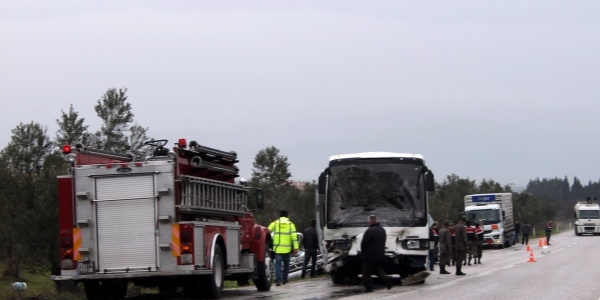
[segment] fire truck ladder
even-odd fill
[[[234,184],[215,180],[189,176],[180,176],[181,198],[181,203],[177,206],[182,213],[222,216],[243,215],[247,213],[248,189],[244,187]]]

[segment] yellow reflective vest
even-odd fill
[[[273,234],[273,251],[278,254],[286,254],[298,249],[298,240],[295,225],[286,217],[280,217],[279,219],[274,221],[270,224],[268,228]]]

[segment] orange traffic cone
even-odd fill
[[[543,240],[544,239],[540,238],[538,244],[539,247],[543,247]]]
[[[526,262],[536,262],[535,258],[534,257],[533,251],[530,251],[530,253],[529,260]]]
[[[543,246],[546,246],[547,245],[547,241],[546,238],[543,238]]]
[[[529,244],[527,243],[526,251],[530,251],[531,252],[532,251]]]

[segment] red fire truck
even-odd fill
[[[203,146],[194,141],[187,144],[186,139],[180,139],[171,150],[165,147],[167,140],[150,141],[145,144],[154,147],[154,155],[142,160],[131,155],[79,146],[63,146],[63,152],[70,165],[68,175],[59,176],[59,227],[61,275],[54,276],[52,280],[82,282],[88,299],[118,299],[126,297],[128,282],[141,286],[157,286],[161,292],[174,292],[180,287],[188,297],[221,298],[224,280],[253,281],[259,291],[270,291],[272,280],[269,257],[271,240],[267,227],[256,224],[251,211],[265,207],[261,190],[248,187],[238,181],[237,154]]]

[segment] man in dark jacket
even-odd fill
[[[430,228],[429,231],[429,257],[428,255],[429,263],[429,271],[434,271],[434,266],[436,261],[438,245],[439,240],[438,231],[438,223],[434,222]]]
[[[532,229],[530,224],[528,224],[528,221],[525,221],[523,225],[521,226],[522,240],[521,244],[528,244],[529,240],[529,236],[531,229]]]
[[[310,259],[312,261],[310,273],[310,277],[316,277],[316,268],[317,256],[319,247],[319,243],[318,236],[316,228],[316,220],[312,220],[309,227],[304,230],[303,235],[302,245],[304,249],[304,261],[302,269],[301,278],[305,278],[307,267]]]
[[[368,217],[369,228],[364,233],[361,244],[361,253],[363,262],[362,267],[363,280],[366,292],[373,292],[373,283],[370,275],[373,273],[379,277],[386,285],[388,289],[391,289],[391,282],[386,273],[382,270],[381,265],[385,258],[385,251],[386,233],[384,228],[378,223],[375,214]]]
[[[514,234],[515,232],[514,240],[513,244],[517,244],[519,240],[520,230],[521,226],[519,222],[520,221],[515,221],[514,228]]]
[[[456,255],[457,259],[456,268],[456,275],[467,275],[461,271],[462,265],[466,258],[467,242],[467,233],[465,225],[466,223],[466,217],[461,217],[460,221],[455,225],[456,245]]]
[[[549,245],[550,245],[550,240],[553,227],[553,225],[552,220],[548,220],[548,221],[545,228],[546,238],[546,244]]]

